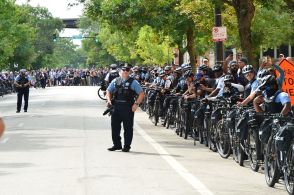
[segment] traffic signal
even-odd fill
[[[53,41],[56,42],[57,40],[57,33],[54,33],[53,36]]]
[[[98,33],[95,33],[94,36],[96,44],[97,43],[99,42],[98,35]]]

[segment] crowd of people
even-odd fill
[[[106,75],[109,69],[105,68],[79,69],[65,68],[60,69],[50,69],[36,70],[26,71],[26,75],[30,77],[31,86],[37,88],[43,88],[55,86],[95,86],[99,85]],[[13,92],[15,92],[14,84],[15,78],[21,73],[18,71],[12,72],[4,71],[0,73],[0,96]]]

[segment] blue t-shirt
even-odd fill
[[[138,95],[143,92],[143,90],[138,81],[137,80],[133,80],[133,82],[132,82],[130,87],[131,89],[132,90],[136,92],[137,95],[138,93]],[[110,93],[114,94],[116,89],[115,87],[115,83],[117,79],[117,78],[113,80],[109,85],[107,89]],[[122,85],[124,88],[127,80],[122,79]],[[120,78],[122,77],[117,77]]]

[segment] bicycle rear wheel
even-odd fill
[[[106,91],[102,90],[103,89],[99,88],[97,93],[100,99],[105,100],[106,100]]]

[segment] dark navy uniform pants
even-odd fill
[[[23,96],[24,98],[24,110],[26,111],[28,108],[29,92],[29,90],[27,89],[20,89],[17,94],[17,111],[20,111],[21,110],[22,102]]]
[[[111,118],[112,138],[114,146],[118,147],[122,146],[121,142],[121,138],[120,134],[121,130],[121,123],[123,124],[124,132],[124,147],[126,148],[130,148],[132,142],[133,134],[133,132],[134,112],[132,112],[132,107],[130,104],[124,103],[118,103],[120,104],[115,104],[114,109],[114,111],[111,117]]]

